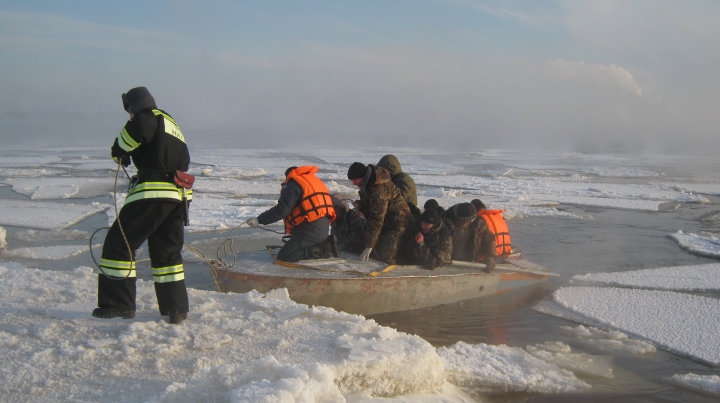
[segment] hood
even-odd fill
[[[389,154],[382,157],[376,166],[379,167],[386,168],[392,177],[402,173],[402,169],[397,157],[391,154]]]
[[[130,90],[123,96],[123,101],[125,105],[126,100],[130,107],[133,114],[137,114],[139,111],[150,108],[153,109],[157,108],[156,104],[154,99],[146,87],[137,87]]]

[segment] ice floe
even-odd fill
[[[665,291],[603,287],[564,287],[552,292],[552,303],[545,302],[534,306],[538,311],[582,323],[597,325],[606,328],[615,329],[653,343],[658,348],[716,366],[720,364],[720,300],[694,295]]]
[[[685,233],[681,230],[678,231],[667,236],[676,241],[680,247],[692,253],[704,256],[713,257],[720,257],[720,239],[714,236],[702,236],[691,233]]]
[[[572,281],[601,285],[618,286],[622,287],[664,290],[689,291],[720,291],[720,262],[710,264],[668,267],[623,272],[597,273],[573,276]]]
[[[0,199],[0,225],[4,225],[38,229],[63,229],[75,224],[91,216],[108,209],[109,205],[98,203],[94,203],[90,205],[82,205],[9,199]]]
[[[687,374],[676,374],[669,378],[668,381],[676,386],[702,393],[709,394],[715,396],[720,396],[720,376],[716,375],[699,375],[691,373]]]

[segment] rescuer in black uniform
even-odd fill
[[[111,149],[111,155],[116,162],[128,167],[131,158],[138,170],[137,183],[129,190],[124,204],[105,239],[102,254],[98,287],[98,307],[92,313],[93,317],[104,318],[120,317],[127,319],[134,318],[136,306],[136,270],[134,256],[136,249],[147,239],[156,294],[161,316],[169,315],[169,322],[175,324],[186,320],[189,305],[181,253],[184,241],[184,224],[186,218],[188,202],[192,197],[191,191],[176,185],[174,179],[177,170],[185,172],[189,169],[190,157],[184,137],[178,125],[170,115],[157,108],[154,98],[145,87],[136,87],[122,95],[124,109],[130,114],[130,118],[116,139]]]

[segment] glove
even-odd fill
[[[372,248],[370,247],[366,247],[362,253],[361,252],[360,259],[362,261],[368,261]]]
[[[130,164],[130,158],[125,156],[122,156],[118,157],[113,157],[113,159],[116,163],[121,164],[125,167],[128,167]]]
[[[492,258],[487,258],[485,261],[486,265],[485,272],[487,273],[491,273],[495,268],[495,260]]]
[[[247,224],[251,227],[256,228],[259,224],[257,217],[254,217],[247,220],[246,223]]]

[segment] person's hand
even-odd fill
[[[367,248],[366,247],[362,253],[361,252],[360,259],[362,261],[368,261],[372,248],[368,247]]]
[[[259,225],[258,218],[256,217],[254,217],[247,220],[246,223],[247,224],[251,227],[255,228]]]
[[[421,243],[424,242],[424,237],[422,233],[420,232],[418,232],[414,239],[417,243]]]
[[[485,261],[486,265],[485,272],[489,273],[493,271],[495,268],[495,260],[492,258],[487,258]]]
[[[125,167],[128,167],[130,164],[130,158],[126,156],[117,156],[119,157],[114,156],[113,159],[116,163],[121,164]]]

